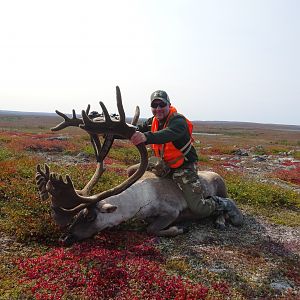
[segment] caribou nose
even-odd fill
[[[66,234],[68,235],[64,235],[59,238],[59,243],[63,246],[67,247],[72,245],[76,240],[74,236],[71,234]]]

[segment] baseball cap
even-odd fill
[[[158,90],[154,92],[151,95],[150,100],[151,98],[151,104],[152,102],[152,101],[158,99],[168,104],[170,104],[170,101],[168,95],[165,91],[161,90]]]

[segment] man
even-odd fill
[[[214,215],[216,216],[226,214],[233,225],[241,225],[243,220],[243,216],[232,200],[215,196],[208,198],[204,198],[199,178],[197,174],[197,165],[198,157],[195,149],[192,144],[192,123],[182,115],[178,113],[175,107],[171,105],[167,92],[160,90],[153,92],[150,98],[153,117],[149,119],[141,125],[138,126],[138,131],[132,136],[131,141],[134,145],[144,142],[151,145],[156,157],[162,159],[170,171],[168,175],[179,187],[182,191],[189,207],[192,212],[202,218]]]

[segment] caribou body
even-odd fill
[[[81,190],[76,190],[68,174],[65,180],[59,175],[52,173],[46,164],[43,170],[38,164],[36,177],[37,185],[42,199],[48,198],[50,193],[52,214],[56,223],[66,230],[61,240],[65,245],[88,238],[106,228],[114,226],[133,218],[149,221],[148,232],[152,234],[163,236],[173,236],[184,232],[179,228],[171,225],[184,217],[195,218],[189,211],[185,200],[181,191],[172,180],[165,178],[158,178],[152,173],[146,172],[148,160],[146,148],[144,144],[137,145],[141,158],[141,162],[136,170],[127,180],[116,187],[98,194],[90,196],[90,192],[100,178],[105,169],[103,162],[116,136],[121,136],[129,139],[135,131],[135,125],[138,119],[139,109],[137,108],[132,124],[125,123],[125,116],[122,104],[120,91],[117,86],[117,104],[120,116],[117,121],[112,120],[102,102],[100,102],[103,112],[104,118],[95,119],[89,118],[89,105],[87,110],[82,112],[82,118],[77,118],[73,109],[73,118],[66,117],[66,115],[56,111],[59,115],[63,117],[64,121],[52,129],[54,131],[62,129],[68,126],[77,126],[87,131],[90,135],[97,161],[97,167],[94,175],[85,187]],[[199,177],[202,183],[202,196],[206,198],[212,196],[227,197],[226,187],[223,178],[214,172],[204,171],[199,171]],[[103,146],[100,142],[98,135],[105,135]]]

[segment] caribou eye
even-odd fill
[[[95,220],[97,215],[95,212],[89,212],[86,217],[86,220],[89,222],[91,222]]]

